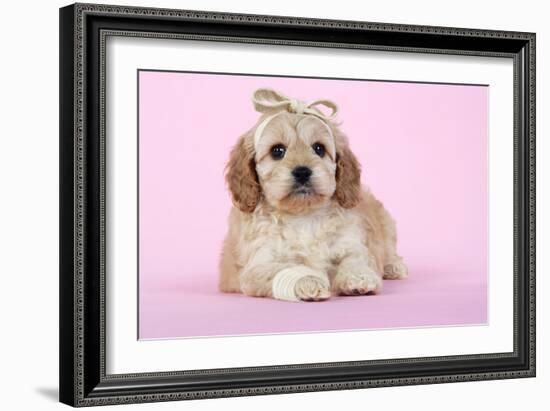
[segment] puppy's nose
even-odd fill
[[[311,175],[312,175],[312,171],[309,167],[303,166],[297,166],[299,167],[295,167],[292,171],[292,174],[297,182],[301,184],[304,184],[308,182]]]

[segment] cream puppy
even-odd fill
[[[227,168],[226,179],[234,204],[229,217],[229,228],[223,247],[220,265],[220,290],[226,292],[241,292],[248,296],[269,297],[289,301],[319,301],[328,299],[332,295],[364,295],[380,292],[383,279],[399,279],[407,277],[407,268],[396,251],[396,230],[394,221],[382,204],[369,190],[361,187],[359,162],[349,148],[347,139],[341,132],[334,121],[338,107],[329,100],[318,100],[308,104],[287,97],[271,89],[258,89],[252,97],[255,107],[262,115],[256,125],[239,139],[231,153]],[[330,116],[320,110],[320,105],[332,110]]]

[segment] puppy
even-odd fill
[[[396,229],[394,221],[381,202],[367,189],[361,187],[359,163],[349,147],[347,139],[334,121],[337,111],[337,105],[328,100],[318,100],[308,104],[285,96],[273,90],[262,88],[254,93],[253,100],[256,110],[262,114],[255,126],[241,137],[231,152],[226,171],[226,180],[234,204],[229,217],[229,229],[222,249],[219,289],[224,292],[239,292],[249,296],[268,297],[288,301],[323,301],[334,295],[365,295],[381,292],[382,279],[399,279],[407,277],[407,267],[396,251]],[[330,116],[320,109],[321,105],[331,110]]]

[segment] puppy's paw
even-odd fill
[[[408,277],[408,267],[404,264],[402,260],[396,260],[384,266],[384,271],[383,278],[392,280],[395,279],[403,279]]]
[[[296,284],[294,289],[296,297],[300,300],[305,301],[322,301],[330,298],[331,294],[329,287],[327,284],[327,282],[320,278],[315,276],[306,276],[299,279]]]
[[[366,271],[359,273],[340,273],[335,277],[334,284],[334,288],[337,293],[341,295],[360,295],[375,294],[381,291],[382,287],[382,277],[375,272],[368,269]]]
[[[277,273],[273,279],[272,286],[272,294],[275,299],[287,301],[321,301],[330,298],[330,286],[329,279],[327,275],[304,265],[296,265],[282,270]]]

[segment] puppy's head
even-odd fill
[[[230,155],[226,177],[235,205],[244,212],[253,212],[260,202],[264,201],[276,209],[293,213],[306,213],[322,206],[334,199],[344,208],[354,207],[360,199],[360,168],[357,160],[349,148],[347,140],[332,122],[315,115],[283,111],[275,112],[271,111],[262,116],[256,126],[239,140]]]

